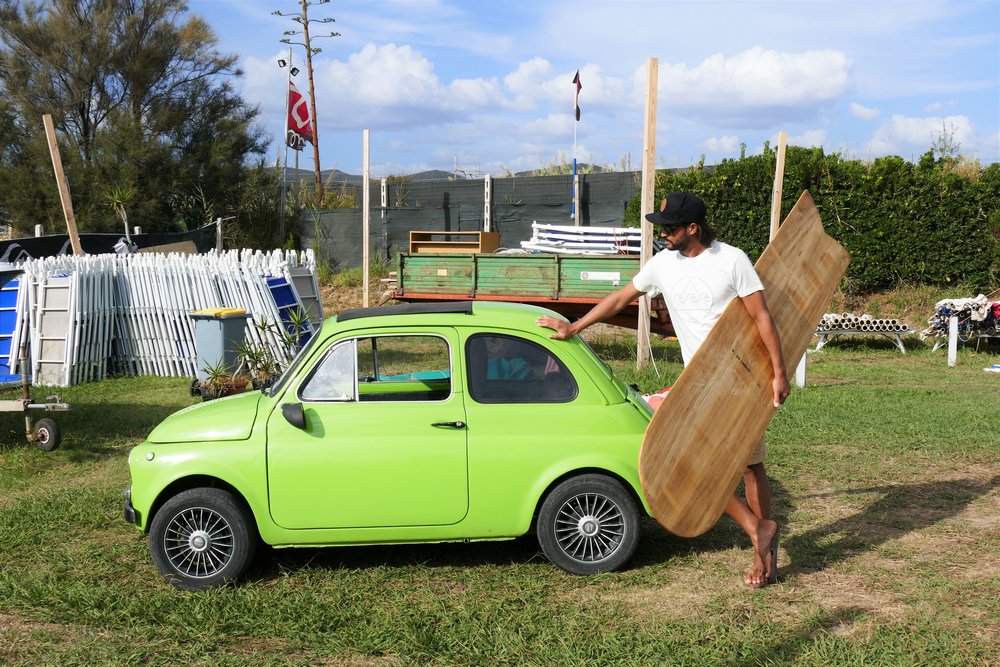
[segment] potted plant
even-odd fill
[[[232,372],[224,362],[221,361],[213,365],[209,365],[203,368],[206,378],[198,383],[199,392],[204,400],[209,400],[244,392],[250,383],[250,377],[244,373]]]

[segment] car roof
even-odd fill
[[[535,321],[542,315],[559,316],[552,311],[538,306],[518,303],[483,301],[447,301],[443,302],[424,302],[378,307],[346,309],[327,322],[336,322],[337,329],[347,329],[363,326],[411,325],[440,325],[533,330],[539,328]]]

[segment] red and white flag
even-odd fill
[[[289,81],[288,115],[287,120],[287,145],[295,150],[303,150],[306,141],[313,143],[313,130],[306,98],[300,93],[293,82]]]
[[[577,70],[572,83],[575,85],[575,92],[574,103],[575,115],[576,121],[579,121],[581,113],[578,101],[580,91],[582,87],[580,80],[579,70]]]

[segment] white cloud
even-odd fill
[[[922,109],[925,113],[934,114],[939,114],[945,111],[945,110],[954,108],[956,104],[955,100],[950,100],[943,102],[933,102],[926,105]]]
[[[708,153],[721,153],[725,154],[732,153],[740,148],[740,141],[738,137],[734,135],[727,135],[719,137],[710,137],[699,145]]]
[[[665,98],[685,115],[741,127],[761,127],[813,116],[821,106],[843,95],[849,88],[851,63],[843,52],[832,50],[786,53],[755,47],[731,57],[720,54],[712,55],[694,68],[683,64],[668,65],[660,75]]]
[[[866,107],[858,103],[851,103],[849,106],[850,112],[852,116],[865,120],[872,120],[876,118],[880,115],[880,111],[878,109]]]
[[[797,135],[789,136],[787,140],[788,145],[807,147],[821,147],[827,142],[827,131],[823,129],[816,129],[814,130],[807,130]],[[776,138],[772,140],[772,146],[776,146],[777,142]]]
[[[419,128],[459,118],[463,115],[480,110],[511,107],[498,80],[483,78],[456,79],[448,83],[442,82],[436,73],[434,63],[410,46],[368,44],[348,57],[346,61],[324,59],[313,63],[318,112],[321,126],[336,129],[357,129],[361,127],[378,127],[382,129]],[[273,91],[280,91],[286,72],[274,66],[272,61],[248,58],[246,62],[246,88],[249,97],[266,100],[267,109],[275,114],[284,103],[283,97]],[[298,76],[298,86],[304,93],[307,86],[303,73]]]
[[[536,57],[527,61],[519,63],[517,69],[504,77],[504,83],[508,90],[514,94],[516,106],[520,109],[535,109],[535,99],[545,94],[546,90],[545,81],[550,75],[552,68],[548,60],[540,57]]]
[[[934,142],[947,135],[950,142],[963,150],[974,150],[976,146],[976,134],[974,126],[966,116],[929,117],[917,118],[897,114],[877,129],[867,147],[869,152],[874,155],[899,154],[903,157],[910,157],[907,153],[924,152],[930,149]]]

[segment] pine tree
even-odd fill
[[[150,232],[203,224],[207,207],[217,212],[236,209],[248,160],[262,157],[268,144],[256,122],[259,111],[236,95],[229,81],[242,74],[236,67],[237,57],[219,52],[215,35],[201,18],[187,15],[185,3],[173,0],[0,0],[0,153],[0,188],[11,194],[0,211],[22,234],[38,223],[50,224],[49,233],[60,231],[62,217],[42,122],[43,114],[52,114],[80,231],[113,231],[120,227],[106,194],[118,187],[135,192],[128,209],[130,222]]]

